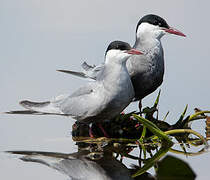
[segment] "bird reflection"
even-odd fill
[[[73,153],[69,154],[50,152],[32,151],[8,151],[8,153],[20,155],[20,159],[26,162],[34,162],[42,164],[54,169],[55,169],[71,178],[73,180],[91,180],[95,179],[100,180],[125,180],[138,179],[141,177],[132,178],[132,173],[134,173],[136,167],[132,169],[128,169],[123,163],[114,156],[112,151],[108,150],[95,152],[89,152],[97,148],[89,146],[84,147],[84,143],[80,144],[83,148],[79,148],[78,152]],[[150,174],[143,174],[142,177],[146,176],[150,177]]]
[[[34,151],[7,151],[7,153],[18,155],[18,158],[25,162],[33,162],[45,165],[58,171],[64,174],[73,180],[132,180],[130,179],[139,180],[153,180],[157,178],[161,179],[162,178],[171,179],[175,176],[186,179],[187,176],[189,180],[194,180],[196,176],[188,164],[177,158],[166,157],[161,160],[164,162],[159,161],[161,157],[162,157],[167,153],[171,146],[164,145],[159,147],[153,143],[146,143],[138,144],[135,139],[126,139],[125,137],[136,134],[134,130],[130,132],[124,128],[126,126],[119,126],[117,133],[113,133],[117,136],[112,138],[101,137],[99,132],[94,128],[93,124],[91,128],[96,138],[89,137],[89,126],[79,123],[74,123],[72,130],[72,138],[75,142],[78,148],[77,152],[71,153],[48,152]],[[158,171],[154,176],[145,171],[155,166]],[[124,159],[132,159],[135,165],[127,166],[124,163],[128,161]],[[177,171],[178,166],[180,170],[188,168],[187,174],[183,174],[182,171]],[[135,149],[139,150],[139,154],[135,152],[135,157],[131,152]],[[103,126],[110,130],[112,126]],[[135,123],[133,127],[142,128],[139,126],[137,127]],[[120,132],[123,128],[124,132],[120,134]],[[171,166],[175,167],[176,164],[177,168],[171,168]],[[136,121],[127,121],[133,123]],[[168,171],[171,170],[171,172],[167,174]],[[114,129],[114,125],[111,129]]]
[[[202,146],[203,148],[197,152],[187,152],[185,149],[182,151],[171,148],[172,144],[166,142],[166,140],[154,141],[154,133],[148,130],[145,135],[144,141],[142,140],[143,130],[143,125],[138,122],[137,119],[132,119],[132,113],[127,114],[122,114],[117,118],[111,122],[103,122],[103,126],[109,134],[109,138],[103,136],[102,132],[98,129],[96,124],[94,122],[91,127],[89,125],[77,122],[76,121],[72,128],[72,138],[78,147],[77,152],[65,154],[57,152],[25,151],[7,151],[7,153],[18,155],[19,159],[26,162],[34,162],[45,165],[58,171],[66,175],[73,180],[128,180],[132,179],[151,180],[157,178],[173,179],[175,176],[186,179],[187,176],[189,180],[194,180],[196,176],[188,164],[177,158],[167,158],[167,156],[160,161],[159,161],[169,150],[172,152],[191,156],[200,154],[206,152],[206,146],[205,141],[197,147]],[[155,111],[153,106],[152,111],[147,109],[146,117],[154,122],[154,120],[161,130],[166,131],[174,128],[177,125],[170,125],[167,123],[154,118],[153,115]],[[189,138],[189,134],[185,135],[176,134],[180,138],[180,142],[193,142],[197,139]],[[154,177],[146,171],[152,167],[155,167],[157,171]],[[126,160],[123,159],[132,159],[135,164],[130,167],[125,165]],[[187,174],[182,174],[183,170],[177,172],[177,168],[184,169]],[[131,153],[134,149],[138,149],[139,155],[136,150],[134,155]],[[94,138],[90,136],[90,130],[94,137]],[[187,166],[188,171],[185,170]]]

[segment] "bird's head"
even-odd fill
[[[136,30],[136,37],[141,39],[142,38],[146,38],[144,39],[151,38],[159,39],[162,37],[166,34],[174,34],[180,36],[185,36],[182,32],[174,28],[170,27],[166,21],[162,18],[159,16],[151,14],[149,14],[140,19],[137,25]]]
[[[114,41],[110,43],[106,51],[105,56],[105,63],[110,63],[110,60],[113,64],[113,62],[117,63],[121,63],[126,62],[129,57],[133,55],[140,55],[143,53],[138,50],[130,48],[132,47],[128,44],[128,43],[120,41]]]

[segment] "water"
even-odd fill
[[[69,132],[68,137],[58,139],[59,135],[55,128],[53,132],[45,130],[45,134],[53,134],[54,138],[45,137],[42,141],[37,141],[29,142],[32,140],[30,136],[33,134],[33,129],[38,137],[42,137],[42,128],[35,127],[22,133],[24,137],[20,140],[25,143],[30,142],[31,146],[21,148],[21,144],[17,144],[3,149],[12,151],[3,154],[1,159],[4,163],[5,173],[7,173],[6,177],[14,177],[16,172],[22,172],[21,176],[16,179],[22,179],[26,178],[31,179],[64,179],[68,178],[89,179],[143,179],[153,179],[156,175],[160,180],[164,174],[169,180],[173,177],[184,177],[184,179],[194,179],[197,174],[197,170],[194,170],[176,155],[184,152],[179,143],[177,143],[171,147],[171,144],[165,140],[158,138],[152,141],[151,134],[147,130],[145,138],[143,142],[135,143],[142,135],[142,125],[136,126],[139,123],[133,119],[128,118],[119,120],[119,119],[110,126],[110,123],[106,122],[102,125],[110,136],[109,138],[99,137],[104,135],[96,125],[92,125],[92,132],[95,138],[89,138],[89,126],[76,123],[72,126],[72,137]],[[196,157],[202,156],[202,153],[206,154],[206,146],[202,144],[198,144],[198,140],[196,140],[197,146],[190,146],[185,146],[187,152],[191,151],[188,155],[188,157],[196,155]],[[21,124],[25,122],[28,127],[35,124],[27,118],[27,122],[23,120]],[[65,132],[69,131],[69,124],[64,121],[62,126],[67,128]],[[42,117],[38,122],[42,119],[42,124],[49,123],[48,119]],[[188,138],[196,138],[195,136],[185,137],[183,136],[182,141],[190,140]],[[42,144],[41,148],[35,144]],[[173,152],[171,148],[179,150]],[[12,173],[8,175],[8,168]],[[164,123],[164,128],[169,126]],[[170,150],[170,156],[166,156]],[[147,151],[144,156],[144,149]],[[54,118],[51,118],[51,123]],[[22,161],[17,161],[18,158]],[[4,172],[1,177],[4,177]],[[167,175],[173,175],[170,177]],[[18,149],[18,151],[13,150]]]

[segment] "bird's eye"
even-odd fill
[[[153,22],[154,25],[159,26],[161,27],[162,25],[162,23],[156,20]]]
[[[154,21],[154,25],[159,25],[158,21]]]

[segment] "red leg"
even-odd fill
[[[101,130],[103,133],[105,137],[109,138],[108,134],[107,133],[104,129],[100,123],[97,123],[97,125]]]
[[[92,129],[92,126],[90,126],[89,131],[89,135],[91,138],[95,138],[94,137]]]

